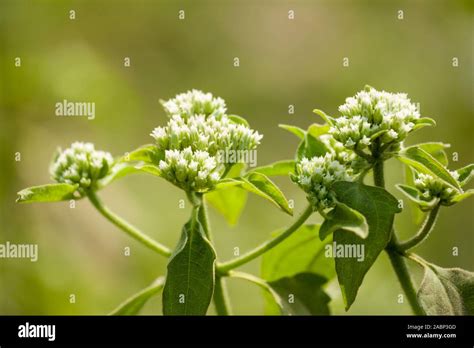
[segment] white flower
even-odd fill
[[[179,115],[185,118],[198,114],[209,116],[211,115],[219,117],[225,114],[227,110],[224,100],[218,97],[215,99],[211,93],[207,93],[197,90],[193,90],[180,94],[174,98],[164,102],[162,104],[167,114],[171,116],[174,115]]]
[[[292,180],[300,186],[308,195],[308,199],[313,205],[316,210],[331,208],[335,205],[335,199],[334,194],[331,190],[331,185],[337,181],[352,181],[353,177],[351,168],[338,161],[333,153],[328,153],[324,156],[314,157],[310,159],[304,158],[296,164],[296,175],[292,176]]]
[[[57,154],[50,168],[52,179],[60,183],[75,184],[79,185],[78,192],[82,195],[85,189],[95,189],[98,180],[104,178],[109,172],[114,163],[113,157],[110,153],[102,151],[96,151],[92,143],[75,142],[67,149],[63,150],[59,149]]]
[[[415,178],[414,183],[416,187],[420,193],[420,197],[426,201],[430,201],[436,198],[440,199],[441,204],[450,205],[453,197],[461,192],[454,189],[439,179],[431,175],[422,173],[415,173]],[[456,176],[454,174],[453,177],[457,180]],[[456,173],[457,172],[451,172],[451,174]]]
[[[345,103],[339,107],[340,117],[335,119],[333,124],[329,132],[338,141],[348,148],[357,148],[361,150],[370,147],[372,142],[372,136],[380,131],[386,130],[384,135],[380,137],[382,144],[390,143],[391,149],[396,150],[400,144],[413,129],[420,117],[420,115],[415,104],[411,103],[406,94],[400,93],[390,93],[383,91],[378,91],[368,86],[365,90],[359,92],[353,97],[347,98]]]

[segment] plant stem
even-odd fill
[[[231,315],[231,308],[226,285],[224,279],[218,274],[216,275],[213,299],[217,315]],[[210,242],[213,243],[213,239],[210,227],[207,213],[207,209],[204,197],[203,196],[201,200],[201,204],[199,207],[198,218],[202,225],[206,235]]]
[[[429,213],[423,225],[417,234],[410,239],[406,241],[398,243],[398,250],[403,252],[408,250],[422,243],[428,236],[432,230],[436,222],[440,207],[440,204],[437,204]]]
[[[391,238],[385,250],[388,253],[392,266],[405,293],[409,303],[415,315],[425,315],[425,313],[417,299],[415,287],[411,278],[408,267],[403,256],[397,251],[397,237],[394,229],[392,227],[392,233]],[[384,171],[384,161],[379,157],[375,162],[373,172],[374,180],[374,184],[379,187],[385,188]]]
[[[274,238],[267,241],[263,243],[259,246],[252,250],[232,260],[223,263],[217,266],[218,271],[225,274],[230,270],[240,266],[249,262],[276,246],[287,238],[301,226],[309,217],[313,213],[313,209],[311,205],[308,206],[305,210],[296,221],[283,232]]]
[[[217,315],[222,316],[227,315],[231,315],[231,308],[225,280],[222,276],[217,275],[216,277],[214,293],[213,299]]]
[[[106,207],[95,193],[96,192],[88,191],[87,195],[89,199],[95,208],[107,219],[130,236],[141,243],[145,246],[153,250],[162,256],[169,257],[172,253],[170,249],[156,241],[144,234],[138,229],[114,213]]]

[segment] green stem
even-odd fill
[[[213,299],[216,311],[218,315],[231,315],[231,308],[226,285],[224,279],[220,275],[216,275],[214,292]],[[206,204],[204,197],[201,197],[201,204],[199,207],[198,218],[202,225],[206,235],[210,242],[213,243],[213,239],[209,223]]]
[[[438,204],[430,211],[423,225],[417,234],[410,239],[406,241],[398,243],[398,250],[404,252],[422,243],[428,236],[432,230],[436,222],[440,207],[440,204]]]
[[[393,228],[391,238],[385,251],[388,253],[392,266],[403,289],[414,314],[419,315],[425,315],[425,313],[417,299],[416,290],[410,275],[408,267],[403,256],[397,250],[398,243],[396,234]],[[373,172],[375,185],[383,188],[385,187],[384,172],[384,161],[379,157],[375,162]]]
[[[230,270],[240,266],[249,262],[276,246],[287,238],[301,226],[309,217],[313,213],[313,209],[311,205],[309,205],[296,221],[289,227],[283,232],[274,238],[267,241],[263,243],[259,246],[252,250],[232,260],[222,263],[217,267],[218,271],[224,274]]]
[[[114,213],[105,206],[101,201],[97,195],[92,191],[88,191],[87,195],[89,199],[95,208],[107,219],[130,236],[144,245],[149,248],[153,250],[159,254],[167,257],[171,256],[172,253],[170,249],[156,241],[144,234],[138,229]]]

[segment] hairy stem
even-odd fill
[[[309,205],[296,221],[283,232],[274,238],[267,241],[263,243],[259,246],[252,250],[232,260],[222,263],[218,265],[218,271],[224,274],[230,270],[245,264],[251,261],[276,246],[287,238],[301,226],[309,217],[313,213],[313,209],[311,205]]]
[[[231,315],[231,308],[226,285],[224,280],[220,275],[216,275],[214,292],[213,299],[217,315]],[[207,237],[211,243],[213,243],[213,239],[210,227],[207,213],[207,209],[205,201],[202,196],[200,208],[199,206],[198,218],[201,223]]]
[[[422,243],[428,236],[432,230],[436,222],[440,207],[439,203],[430,211],[424,223],[418,233],[410,239],[406,241],[398,243],[398,249],[403,252],[408,250]]]
[[[397,238],[395,230],[392,228],[392,235],[386,250],[389,256],[392,266],[403,289],[414,314],[419,315],[424,315],[425,313],[417,299],[415,286],[414,285],[407,265],[403,256],[397,250]],[[384,171],[384,163],[382,159],[379,159],[375,161],[373,172],[374,178],[374,184],[379,187],[385,188]]]
[[[167,247],[163,245],[144,234],[137,228],[126,221],[114,213],[102,203],[98,196],[94,192],[90,191],[86,194],[95,208],[107,219],[130,236],[145,246],[163,256],[168,257],[172,254],[171,250]]]

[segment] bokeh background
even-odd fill
[[[280,122],[304,127],[319,119],[310,111],[317,107],[333,115],[343,100],[368,84],[380,89],[407,92],[413,101],[420,103],[422,114],[437,119],[438,127],[421,130],[408,139],[408,144],[432,140],[452,143],[448,154],[459,153],[459,160],[451,163],[453,169],[473,162],[473,3],[469,1],[167,1],[50,1],[0,0],[0,205],[0,242],[39,244],[39,261],[0,259],[0,314],[105,314],[130,295],[146,286],[166,270],[165,260],[131,240],[97,213],[87,201],[80,201],[74,210],[67,203],[15,205],[16,192],[25,187],[49,182],[48,166],[56,146],[66,147],[75,140],[89,141],[118,156],[152,140],[149,134],[153,128],[167,121],[158,101],[192,88],[210,91],[226,99],[230,112],[244,116],[265,136],[258,152],[259,165],[293,157],[298,139],[277,127]],[[182,192],[159,178],[138,175],[124,178],[100,193],[104,201],[114,210],[155,238],[170,246],[174,246],[191,209],[179,209],[179,200],[185,198]],[[445,267],[457,266],[474,270],[473,200],[442,210],[437,229],[419,251],[423,257]],[[251,196],[238,225],[230,228],[221,216],[211,210],[212,225],[220,259],[229,259],[235,246],[244,251],[265,240],[275,230],[293,220],[258,197]],[[410,314],[409,305],[396,303],[401,290],[386,256],[382,254],[369,273],[349,314]],[[263,314],[261,290],[241,280],[229,280],[230,293],[235,314]],[[55,103],[63,100],[96,102],[96,119],[88,120],[84,117],[55,117]],[[305,205],[305,197],[286,177],[277,180],[288,198],[295,200],[297,214]],[[392,185],[402,179],[402,165],[391,159],[387,171],[390,192],[401,198]],[[415,231],[409,208],[396,221],[403,238]],[[337,283],[333,281],[328,290],[334,299],[331,305],[333,313],[345,314]],[[161,313],[159,295],[147,304],[144,314]],[[258,275],[259,260],[242,268]],[[178,10],[185,10],[185,20],[178,20]],[[124,67],[124,57],[131,57],[131,67]],[[69,10],[76,10],[76,20],[69,19]],[[459,257],[452,256],[452,247],[459,247]],[[288,10],[294,10],[295,20],[288,20]],[[76,303],[69,303],[69,294],[76,294]],[[14,65],[15,57],[21,57],[21,68]],[[290,104],[295,106],[295,114],[287,113]],[[234,67],[234,57],[240,58],[240,67]],[[343,57],[349,58],[349,67],[343,67]],[[131,256],[124,256],[124,249],[131,247]],[[21,161],[15,161],[16,152],[21,153]],[[453,57],[458,59],[458,67],[453,66]],[[421,272],[414,270],[419,281]]]

